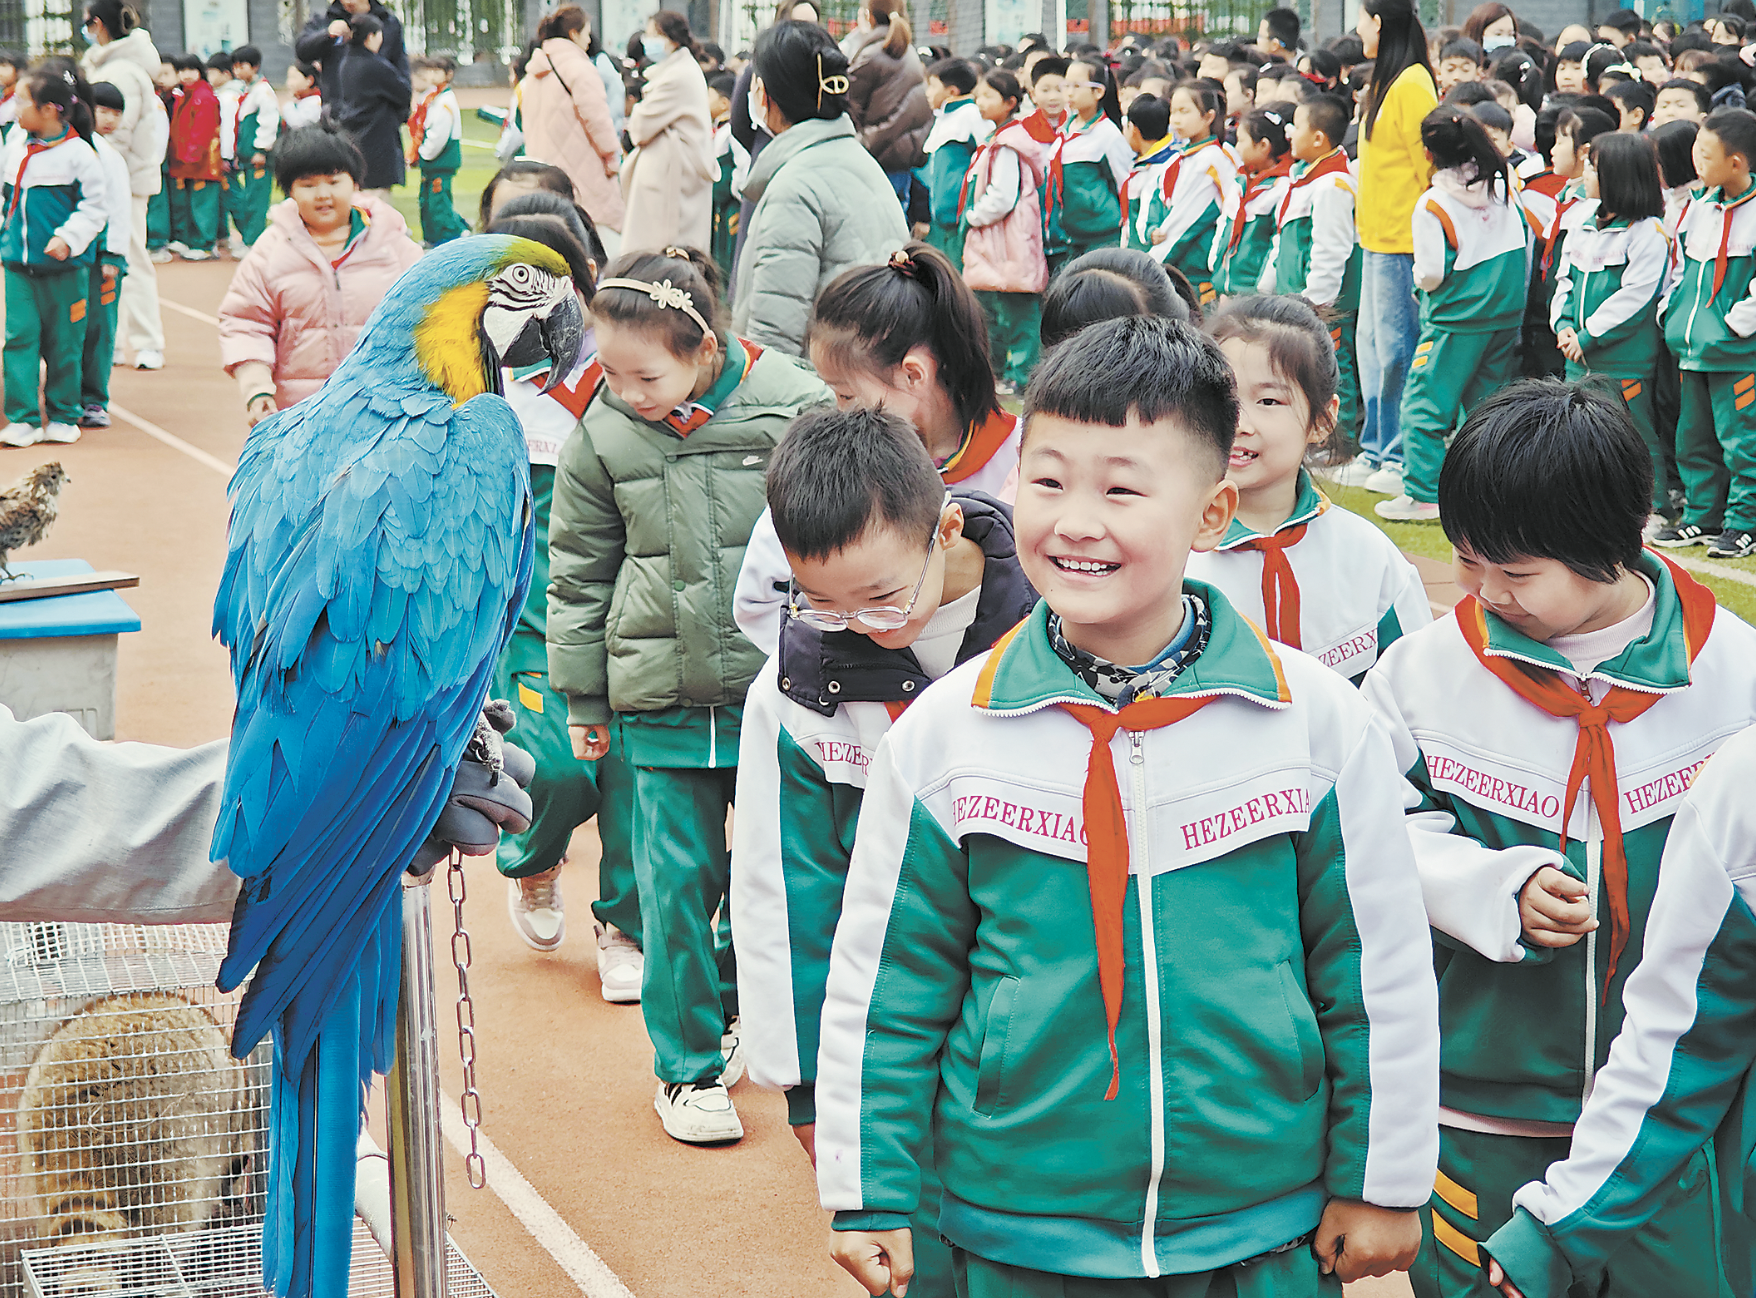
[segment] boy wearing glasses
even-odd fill
[[[789,1123],[808,1153],[812,1153],[818,1017],[865,780],[876,747],[897,716],[935,680],[985,650],[1029,612],[1038,598],[1019,568],[1009,508],[981,492],[947,489],[912,426],[880,409],[811,412],[797,419],[770,460],[766,496],[793,575],[777,651],[751,686],[742,723],[730,894],[739,977],[742,1042],[752,1080],[787,1092]],[[925,1264],[920,1295],[951,1295],[948,1254]],[[915,1217],[923,1239],[936,1241],[936,1198],[928,1193]]]

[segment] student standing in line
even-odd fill
[[[599,280],[592,310],[604,385],[559,455],[551,513],[549,605],[546,628],[550,685],[567,698],[575,756],[593,762],[607,756],[615,729],[633,779],[633,850],[645,959],[641,1001],[659,1083],[653,1103],[667,1135],[686,1144],[724,1144],[745,1133],[727,1088],[742,1076],[731,953],[716,943],[715,917],[723,912],[729,878],[725,819],[734,794],[743,701],[762,659],[732,621],[732,598],[745,543],[763,506],[763,476],[771,453],[795,415],[830,400],[822,382],[789,357],[748,342],[718,325],[713,265],[700,250],[623,254]]]
[[[1474,411],[1445,458],[1439,504],[1464,596],[1452,615],[1401,639],[1367,676],[1363,691],[1389,724],[1407,784],[1407,824],[1437,955],[1441,1039],[1439,1175],[1424,1214],[1428,1240],[1410,1276],[1417,1298],[1459,1298],[1482,1293],[1481,1244],[1512,1216],[1512,1194],[1561,1157],[1623,1021],[1624,984],[1644,959],[1648,915],[1672,818],[1693,773],[1723,742],[1756,721],[1756,630],[1717,608],[1712,593],[1641,545],[1650,506],[1651,459],[1620,400],[1554,379],[1509,384]],[[1680,1171],[1654,1187],[1656,1220],[1617,1251],[1605,1298],[1719,1294],[1715,1241],[1725,1203],[1699,1142]]]
[[[1170,108],[1168,102],[1155,96],[1141,94],[1129,106],[1124,127],[1124,139],[1135,155],[1132,167],[1124,183],[1124,227],[1121,246],[1142,251],[1151,251],[1150,233],[1145,226],[1145,215],[1155,193],[1165,165],[1177,151],[1177,142],[1170,129]]]
[[[167,157],[170,182],[171,251],[185,260],[202,261],[212,258],[223,218],[222,196],[221,111],[218,98],[206,78],[202,60],[192,53],[176,60],[180,93],[174,103],[170,123],[170,140]]]
[[[1275,640],[1307,653],[1356,684],[1394,641],[1433,620],[1421,574],[1378,527],[1351,511],[1334,508],[1303,466],[1306,450],[1333,439],[1338,409],[1336,359],[1328,329],[1308,304],[1293,297],[1254,296],[1231,301],[1206,326],[1233,369],[1239,393],[1239,423],[1226,474],[1239,490],[1238,510],[1216,548],[1189,556],[1188,575],[1215,584],[1237,608]]]
[[[253,245],[265,230],[274,187],[269,162],[280,126],[280,104],[272,86],[261,75],[261,52],[253,45],[244,45],[231,52],[233,78],[240,87],[234,106],[235,121],[232,165],[227,176],[226,208],[243,250]],[[239,246],[233,246],[235,255],[242,256]]]
[[[1222,223],[1227,191],[1233,186],[1236,168],[1233,155],[1215,133],[1224,116],[1224,93],[1206,83],[1191,81],[1180,85],[1170,94],[1170,125],[1179,142],[1176,153],[1165,164],[1144,219],[1153,255],[1168,266],[1182,272],[1196,288],[1204,308],[1214,300],[1212,256],[1216,233]]]
[[[921,1152],[929,1143],[944,1188],[937,1230],[950,1243],[958,1293],[969,1298],[1240,1293],[1315,1298],[1357,1278],[1404,1268],[1415,1258],[1435,1165],[1438,1034],[1432,963],[1389,736],[1358,691],[1312,658],[1266,641],[1214,586],[1185,576],[1186,557],[1224,537],[1238,494],[1224,474],[1238,419],[1233,379],[1219,347],[1184,324],[1138,317],[1096,324],[1050,352],[1031,384],[1015,528],[1021,566],[1042,602],[986,655],[943,676],[889,729],[870,766],[827,980],[815,1092],[818,1184],[833,1219],[835,1257],[871,1294],[905,1292],[912,1277]]]
[[[111,422],[108,412],[110,372],[115,358],[120,291],[126,275],[133,207],[128,162],[105,138],[120,127],[126,101],[120,89],[110,82],[99,82],[91,86],[94,129],[91,142],[105,173],[106,226],[88,286],[86,327],[82,354],[79,428],[84,429],[108,428]]]
[[[1407,460],[1404,492],[1373,507],[1381,518],[1405,521],[1432,521],[1438,519],[1437,486],[1447,438],[1469,410],[1516,375],[1518,337],[1528,286],[1530,239],[1523,213],[1512,201],[1513,182],[1505,162],[1478,121],[1452,106],[1441,106],[1422,121],[1421,140],[1437,169],[1433,187],[1423,194],[1413,213],[1414,273],[1421,304],[1421,328],[1400,413]]]
[[[419,101],[409,119],[408,164],[419,168],[420,184],[419,214],[425,247],[435,247],[469,233],[468,223],[455,211],[451,183],[462,164],[462,112],[451,86],[456,64],[449,56],[419,57],[410,64]]]
[[[1010,396],[1024,389],[1040,355],[1040,295],[1047,286],[1048,272],[1042,241],[1041,176],[1035,145],[1017,116],[1023,92],[1014,76],[1003,69],[986,71],[976,88],[974,102],[992,134],[976,154],[962,186],[958,213],[965,229],[962,269],[965,281],[976,294],[987,323],[990,353],[996,365],[998,395]]]
[[[932,218],[921,238],[944,253],[956,268],[962,269],[963,230],[960,225],[960,203],[965,187],[965,178],[976,152],[996,128],[976,103],[977,70],[964,59],[947,59],[934,63],[927,71],[926,90],[935,117],[923,144],[927,159],[924,170]]]
[[[1275,214],[1286,191],[1292,160],[1287,130],[1292,115],[1281,106],[1250,111],[1239,122],[1236,151],[1241,164],[1226,192],[1210,255],[1215,295],[1237,297],[1255,294],[1276,233]]]
[[[1705,191],[1685,208],[1678,231],[1681,272],[1664,307],[1665,342],[1679,368],[1682,390],[1676,448],[1686,501],[1682,520],[1654,535],[1654,543],[1671,549],[1707,544],[1712,557],[1746,557],[1756,552],[1756,405],[1756,239],[1756,186],[1751,174],[1756,155],[1756,115],[1744,109],[1720,109],[1699,129],[1694,146],[1695,167]]]
[[[1062,265],[1095,247],[1118,243],[1123,223],[1122,191],[1134,159],[1120,132],[1121,112],[1113,77],[1102,63],[1071,62],[1066,77],[1068,117],[1047,161],[1048,182],[1045,247],[1051,275]]]
[[[24,77],[14,91],[15,123],[7,138],[0,178],[6,217],[0,227],[0,257],[5,279],[4,412],[9,425],[0,432],[0,445],[23,448],[40,442],[73,443],[80,438],[82,362],[91,271],[97,263],[107,216],[105,170],[90,142],[93,126],[89,88],[74,70],[44,67]],[[43,402],[39,408],[39,372]]]

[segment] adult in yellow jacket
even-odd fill
[[[1356,344],[1364,411],[1360,456],[1337,473],[1337,481],[1401,496],[1403,455],[1398,414],[1419,325],[1413,286],[1412,215],[1416,202],[1432,181],[1433,167],[1421,144],[1420,122],[1437,104],[1436,87],[1427,54],[1427,39],[1411,0],[1361,0],[1357,32],[1375,69],[1365,97],[1365,114],[1359,134],[1359,199],[1356,208],[1359,242],[1363,251],[1359,321]]]

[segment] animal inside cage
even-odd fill
[[[150,926],[0,923],[0,1298],[261,1298],[260,1234],[265,1208],[271,1045],[264,1040],[243,1063],[230,1058],[229,1043],[240,994],[221,994],[213,985],[227,946],[227,924]],[[391,1263],[357,1218],[349,1298],[392,1298]],[[449,1239],[445,1267],[450,1298],[493,1298],[493,1292]]]

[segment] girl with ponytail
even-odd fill
[[[1437,169],[1432,185],[1416,202],[1413,217],[1413,280],[1420,293],[1420,331],[1400,409],[1406,457],[1403,493],[1374,507],[1381,517],[1396,520],[1437,520],[1438,481],[1448,434],[1477,403],[1516,376],[1518,336],[1525,308],[1527,279],[1527,228],[1506,163],[1479,120],[1452,105],[1442,105],[1422,119],[1420,135],[1427,157]]]
[[[108,217],[104,168],[90,141],[93,122],[89,87],[66,60],[55,60],[21,79],[13,96],[16,129],[9,133],[0,178],[5,217],[0,229],[0,263],[4,264],[7,309],[3,407],[10,425],[0,432],[0,443],[18,448],[41,442],[71,443],[80,437],[82,362],[88,289]],[[49,422],[42,423],[37,401],[39,364],[45,364],[44,404]]]
[[[810,361],[843,408],[878,405],[910,422],[948,484],[985,492],[1010,504],[1016,494],[1020,432],[1018,419],[1002,410],[996,396],[985,321],[974,294],[941,251],[913,241],[880,265],[855,268],[839,276],[817,299],[808,332]],[[777,645],[789,567],[766,512],[754,529],[737,586],[733,607],[739,628],[767,654]]]
[[[927,98],[925,67],[911,46],[912,35],[907,17],[907,0],[867,0],[861,11],[870,24],[849,48],[847,107],[861,141],[889,177],[900,201],[906,205],[911,169],[925,164],[925,142],[932,123],[932,109]]]

